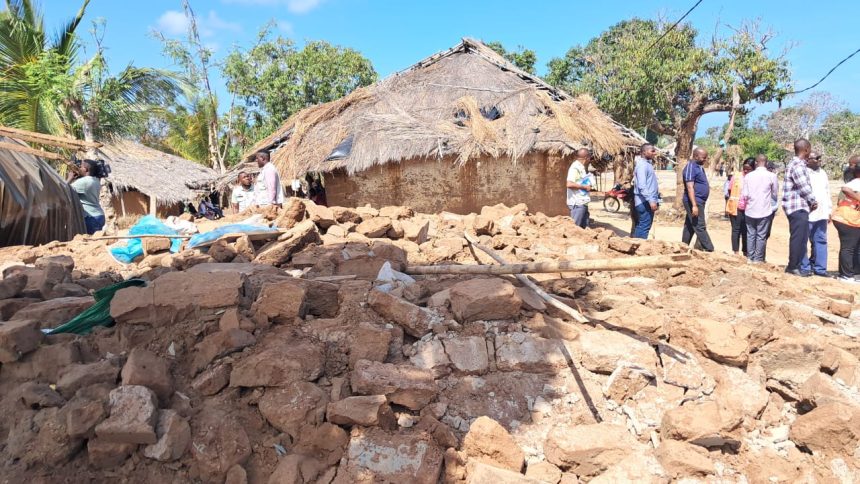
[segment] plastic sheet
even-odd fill
[[[110,304],[116,292],[121,289],[134,286],[144,286],[148,283],[141,279],[131,279],[100,289],[94,293],[95,304],[69,321],[51,330],[42,330],[47,334],[73,333],[82,335],[90,333],[95,326],[110,326],[115,322],[110,315]]]
[[[142,218],[129,230],[128,235],[178,235],[177,231],[169,227],[153,215],[147,215]],[[110,254],[119,262],[125,264],[131,263],[136,258],[144,254],[141,239],[134,238],[129,240],[126,246],[122,247],[114,247],[109,250]],[[170,252],[177,253],[181,248],[181,239],[171,239]]]
[[[187,245],[188,248],[194,248],[207,243],[213,242],[223,236],[229,234],[244,233],[267,232],[277,232],[277,229],[262,225],[244,224],[243,223],[226,225],[213,230],[192,236]]]

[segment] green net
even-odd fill
[[[147,282],[141,279],[131,279],[100,289],[94,293],[95,304],[69,321],[47,332],[47,334],[74,333],[82,335],[90,333],[95,326],[111,326],[114,322],[110,314],[110,304],[116,292],[121,289],[128,287],[139,286],[137,287],[145,286]]]

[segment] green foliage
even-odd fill
[[[237,114],[244,115],[253,132],[252,137],[260,138],[279,127],[289,116],[306,107],[335,100],[351,92],[355,89],[375,82],[378,77],[370,61],[355,50],[332,45],[324,41],[310,41],[301,49],[297,49],[293,41],[279,36],[273,38],[267,26],[260,33],[257,44],[248,50],[234,49],[224,61],[222,70],[227,83],[227,90],[241,101],[244,109]]]
[[[535,51],[519,46],[516,51],[510,51],[506,50],[501,42],[495,41],[491,42],[487,42],[486,45],[513,64],[524,71],[534,75],[536,72],[535,64],[536,66],[537,57]]]
[[[860,155],[860,114],[854,113],[849,110],[844,110],[830,115],[824,120],[820,129],[811,139],[814,149],[820,150],[824,157],[826,165],[832,172],[841,173],[841,167],[852,155]]]
[[[752,128],[745,131],[742,137],[737,139],[737,144],[742,148],[742,157],[745,159],[749,157],[754,157],[760,154],[765,154],[771,160],[777,161],[785,159],[789,154],[774,138],[771,133],[760,128]]]
[[[677,137],[679,150],[689,150],[698,120],[705,113],[730,110],[734,85],[742,103],[771,101],[780,97],[788,87],[789,75],[787,61],[781,56],[772,56],[765,47],[769,36],[758,34],[756,25],[745,25],[727,39],[715,38],[706,45],[697,44],[698,33],[690,24],[682,24],[666,34],[667,25],[651,20],[633,19],[620,22],[586,44],[571,48],[564,57],[550,60],[547,81],[574,93],[590,93],[602,108],[623,124],[634,127],[645,127]],[[665,32],[665,36],[655,47],[650,46]]]
[[[54,37],[46,33],[41,13],[31,0],[6,0],[6,9],[0,13],[0,94],[0,123],[28,130],[60,134],[66,134],[62,119],[62,109],[54,103],[58,93],[70,82],[70,74],[76,59],[78,47],[75,31],[82,19],[89,0],[84,0],[76,16],[62,26]]]

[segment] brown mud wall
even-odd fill
[[[514,163],[506,159],[484,158],[469,162],[463,166],[457,166],[454,159],[431,160],[423,159],[377,166],[349,176],[343,169],[327,174],[325,179],[327,199],[330,206],[358,207],[368,204],[375,207],[394,205],[407,205],[420,212],[431,213],[445,211],[461,214],[479,213],[481,207],[503,203],[510,206],[525,202],[531,212],[542,212],[550,216],[567,214],[565,180],[570,159],[535,153]]]

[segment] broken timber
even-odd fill
[[[649,256],[609,259],[551,262],[540,262],[517,264],[509,264],[502,262],[498,265],[447,265],[413,266],[408,267],[405,272],[409,274],[419,275],[432,274],[489,274],[493,275],[510,274],[545,273],[585,272],[590,271],[618,271],[642,269],[682,267],[684,262],[691,259],[690,254],[675,254],[667,256]]]
[[[587,323],[590,321],[577,310],[563,303],[545,291],[523,274],[516,274],[517,279],[533,291],[546,302],[567,314],[577,322],[582,323]],[[477,239],[465,232],[464,237],[472,246],[477,248],[485,253],[498,263],[504,265],[506,264],[504,258],[493,250],[480,244]],[[502,266],[476,266],[479,267],[504,267]]]

